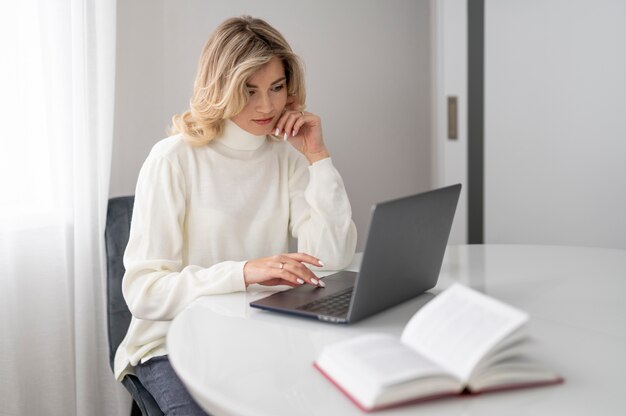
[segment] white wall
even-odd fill
[[[359,250],[364,242],[371,205],[375,202],[409,194],[430,188],[432,183],[431,144],[431,67],[430,0],[402,0],[386,1],[364,0],[297,2],[278,0],[258,2],[244,1],[213,2],[202,0],[132,0],[118,3],[118,47],[115,138],[111,187],[111,196],[133,193],[138,171],[151,146],[164,136],[172,114],[185,111],[190,96],[198,57],[202,46],[215,27],[227,17],[246,14],[264,18],[282,32],[305,62],[307,75],[308,109],[322,117],[326,142],[343,177],[353,206],[353,216],[359,231]]]
[[[133,195],[139,170],[151,147],[157,140],[164,138],[171,115],[166,113],[164,92],[166,80],[164,75],[166,64],[165,59],[164,40],[166,36],[163,0],[133,0],[117,2],[117,45],[114,137],[110,189],[110,196]]]
[[[436,0],[432,18],[436,23],[436,50],[434,64],[434,71],[436,82],[436,92],[433,97],[434,117],[436,144],[433,148],[434,171],[435,175],[434,182],[438,187],[461,183],[462,188],[449,240],[450,244],[467,244],[467,213],[468,209],[467,190],[467,154],[468,150],[467,131],[467,0]],[[448,96],[457,97],[457,138],[453,140],[448,138]]]
[[[591,2],[583,0],[559,1],[486,0],[485,5],[485,84],[485,241],[491,243],[525,243],[558,244],[626,248],[626,56],[626,2],[607,0]]]

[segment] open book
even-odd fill
[[[400,338],[385,334],[362,335],[325,347],[314,365],[356,404],[366,411],[464,393],[475,393],[560,383],[564,379],[532,361],[523,354],[527,339],[524,329],[528,319],[527,314],[501,302],[459,284],[454,284],[423,307],[409,321]]]

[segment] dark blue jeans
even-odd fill
[[[193,399],[182,382],[174,371],[167,356],[158,356],[151,359],[142,364],[138,364],[135,368],[136,375],[143,385],[151,394],[164,414],[167,416],[176,416],[180,415],[189,416],[208,416],[197,404]]]

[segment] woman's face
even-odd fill
[[[282,113],[287,101],[287,86],[284,67],[280,59],[274,57],[266,64],[258,70],[247,80],[246,85],[249,92],[249,98],[247,104],[241,112],[231,119],[241,128],[250,133],[258,136],[272,133],[275,125]]]

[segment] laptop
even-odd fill
[[[437,283],[461,187],[460,183],[446,187],[374,205],[372,209],[371,218],[361,265],[359,272],[341,271],[324,277],[325,288],[304,285],[284,291],[275,293],[267,297],[250,303],[251,307],[301,316],[334,323],[353,323],[411,299],[434,287]]]

